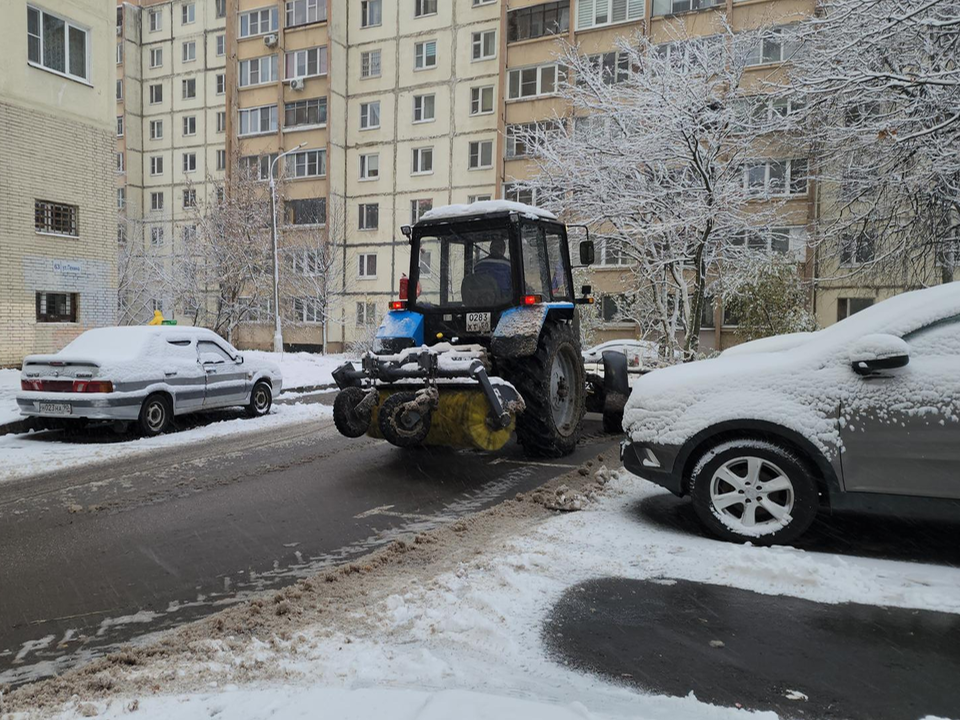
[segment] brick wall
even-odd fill
[[[109,130],[16,105],[0,102],[0,287],[0,366],[18,366],[25,354],[56,351],[87,328],[114,324],[116,315],[117,225],[114,134]],[[79,206],[79,238],[36,234],[34,227],[34,201],[39,199]],[[78,323],[36,323],[36,295],[37,291],[78,293]]]

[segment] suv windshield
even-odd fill
[[[493,308],[509,302],[513,296],[513,276],[510,255],[509,231],[507,227],[486,227],[481,229],[467,230],[448,228],[439,228],[420,237],[419,246],[418,290],[415,304],[424,308],[435,307]]]

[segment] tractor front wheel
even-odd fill
[[[573,453],[580,437],[585,406],[585,377],[579,340],[572,325],[568,323],[548,323],[543,326],[536,354],[511,361],[508,367],[508,377],[524,400],[527,409],[517,417],[517,430],[518,440],[528,455],[544,457],[560,457]]]

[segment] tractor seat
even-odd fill
[[[493,306],[499,303],[501,298],[501,293],[498,282],[492,275],[484,273],[475,273],[464,277],[461,283],[461,296],[465,307],[486,307]]]

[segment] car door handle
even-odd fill
[[[215,374],[216,372],[216,368],[205,368],[205,372],[209,374]]]
[[[177,375],[179,373],[176,371],[165,371],[164,373],[165,377],[172,377]]]

